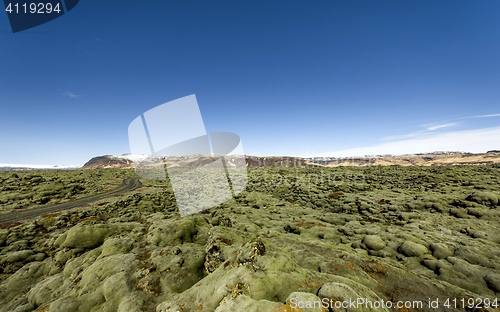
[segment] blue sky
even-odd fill
[[[82,164],[96,155],[129,153],[127,128],[131,121],[143,112],[166,102],[192,94],[196,95],[207,131],[229,131],[240,135],[246,153],[254,155],[330,155],[345,156],[353,154],[424,152],[445,149],[479,152],[500,148],[500,34],[499,1],[210,1],[117,1],[84,0],[64,16],[32,29],[12,34],[6,14],[0,14],[0,163],[28,164]]]

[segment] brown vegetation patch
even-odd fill
[[[82,219],[82,220],[78,222],[84,222],[97,221],[101,221],[101,218],[99,217],[90,217],[88,218]]]
[[[0,229],[7,229],[15,227],[22,224],[23,223],[19,222],[15,221],[17,222],[8,222],[1,225],[0,224]]]
[[[341,191],[336,191],[331,193],[330,192],[329,197],[336,199],[338,199],[339,196],[345,194]]]
[[[150,258],[151,254],[152,253],[145,253],[139,257],[139,260],[142,261],[146,261]]]
[[[357,269],[359,268],[356,264],[346,263],[344,266],[349,269]]]
[[[368,265],[364,265],[362,269],[365,272],[373,278],[375,278],[380,275],[386,275],[387,273],[387,269],[382,266],[378,261],[374,260],[368,260],[364,262]]]
[[[307,229],[311,228],[315,226],[319,226],[326,227],[326,225],[325,223],[317,222],[304,221],[300,221],[295,224],[300,227],[305,227]]]
[[[37,229],[43,233],[47,233],[48,231],[45,227],[39,224],[35,223]]]
[[[234,241],[224,237],[220,237],[216,239],[224,243],[225,243],[225,244],[230,246],[233,245]]]
[[[46,214],[42,216],[45,220],[49,220],[53,218],[54,218],[60,214],[59,212],[54,212],[56,213],[52,213]]]
[[[365,222],[374,223],[378,222],[377,220],[369,219],[357,219],[357,221],[361,222]]]
[[[44,312],[48,311],[48,310],[50,307],[52,303],[51,303],[47,305],[42,307],[35,311],[40,312]]]

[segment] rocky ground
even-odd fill
[[[342,308],[340,302],[361,299],[373,302],[422,302],[422,306],[401,307],[400,311],[495,311],[495,307],[484,308],[484,302],[493,305],[500,299],[500,166],[454,166],[442,167],[296,168],[250,169],[247,189],[228,202],[201,213],[181,218],[176,207],[173,193],[167,180],[142,180],[144,186],[128,195],[112,198],[84,207],[39,218],[17,226],[0,230],[0,311],[276,311],[374,311],[395,310],[367,305]],[[307,307],[305,302],[328,301],[333,308]],[[439,308],[428,307],[438,299]]]

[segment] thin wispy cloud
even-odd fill
[[[66,92],[61,94],[67,96],[68,96],[72,98],[78,98],[82,96],[80,95],[75,94],[72,92],[68,91]]]
[[[444,124],[438,125],[427,127],[427,130],[433,131],[439,129],[446,128],[457,125],[459,123],[447,123],[449,124]]]
[[[460,151],[478,153],[485,152],[489,150],[496,149],[500,146],[500,127],[489,128],[441,133],[435,133],[424,138],[417,138],[388,142],[372,146],[362,147],[343,150],[327,153],[320,153],[314,157],[343,157],[390,154],[394,155],[411,154],[438,151]]]
[[[492,117],[496,117],[500,116],[500,114],[491,114],[489,115],[485,115],[473,116],[473,118],[483,118]]]
[[[414,132],[406,134],[398,135],[383,137],[382,140],[386,141],[390,141],[406,139],[412,138],[420,136],[424,136],[426,133],[430,133],[427,131],[417,131],[415,132]]]
[[[384,141],[390,141],[421,137],[420,138],[428,137],[429,135],[433,135],[432,131],[433,131],[458,125],[460,123],[446,123],[448,124],[432,125],[434,126],[427,125],[423,125],[421,126],[426,128],[425,130],[421,130],[406,134],[390,136],[386,137],[383,138]]]

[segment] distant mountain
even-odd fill
[[[0,164],[0,171],[12,171],[33,170],[73,170],[77,169],[81,167],[81,165],[41,165],[19,164]]]
[[[150,164],[158,163],[160,161],[164,161],[170,167],[197,168],[205,166],[213,162],[214,159],[210,156],[204,155],[197,155],[190,157],[178,157],[156,156],[136,154],[124,154],[120,156],[108,155],[95,157],[90,160],[79,169],[134,169],[134,163],[147,167]],[[262,167],[305,167],[309,164],[311,166],[308,161],[301,158],[284,156],[282,157],[267,157],[245,156],[247,167],[255,168]],[[230,167],[235,166],[231,161],[226,165]]]
[[[329,167],[350,166],[431,166],[473,165],[489,165],[500,164],[500,151],[493,150],[485,153],[451,152],[441,152],[423,153],[412,155],[379,155],[362,157],[328,158],[308,158],[307,161],[316,163],[319,166]]]
[[[80,168],[78,169],[133,169],[134,167],[133,163],[131,160],[111,155],[106,155],[102,156],[98,156],[91,159]]]
[[[332,157],[310,158],[304,158],[285,156],[262,157],[252,156],[245,156],[247,167],[251,168],[280,167],[311,167],[366,166],[439,166],[462,165],[487,165],[500,164],[500,150],[491,150],[486,153],[480,153],[476,154],[464,152],[436,152],[411,155],[381,155],[362,157],[354,157],[336,158]],[[118,156],[112,155],[96,156],[83,165],[41,165],[19,164],[0,164],[0,171],[35,170],[53,170],[98,169],[134,169],[134,163],[146,166],[162,160],[171,167],[197,168],[202,167],[212,162],[213,158],[202,155],[190,157],[172,157],[135,154],[125,154]],[[230,162],[229,167],[234,166]]]
[[[493,150],[486,153],[482,153],[476,154],[464,152],[440,152],[424,153],[413,155],[380,155],[363,157],[335,158],[331,157],[319,158],[304,158],[284,156],[263,157],[251,156],[245,156],[247,167],[251,168],[292,167],[300,168],[305,167],[373,166],[439,166],[462,165],[485,165],[500,164],[500,151]],[[134,163],[139,164],[144,167],[163,161],[170,167],[197,168],[205,166],[213,161],[212,157],[204,155],[198,155],[190,157],[177,157],[157,156],[134,154],[124,154],[120,156],[108,155],[94,157],[83,165],[80,169],[134,169]],[[227,166],[234,166],[230,161]]]

